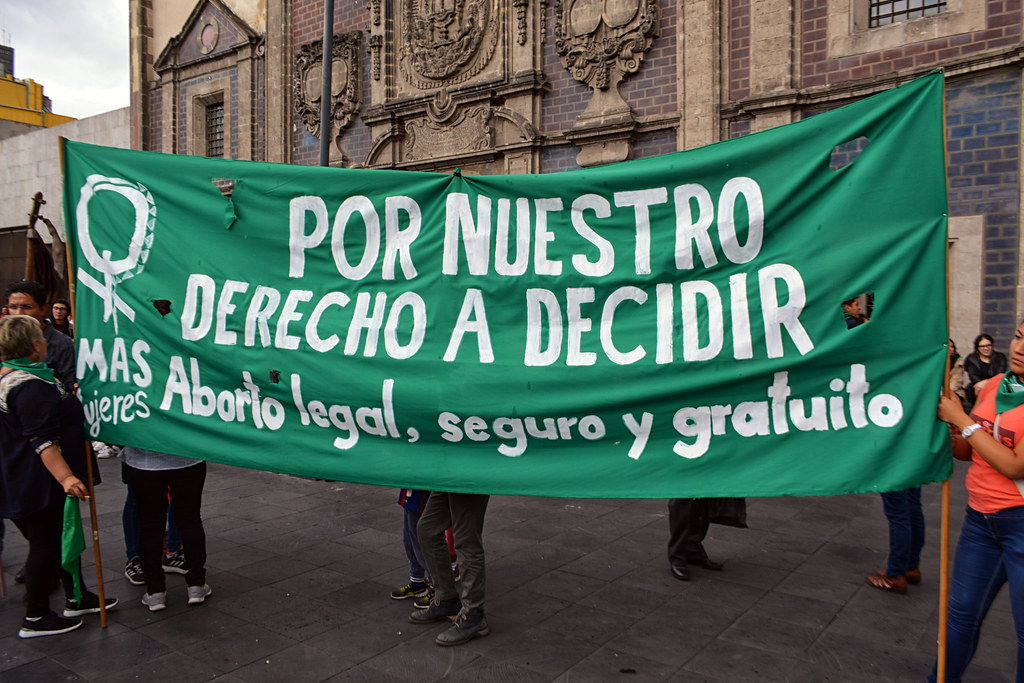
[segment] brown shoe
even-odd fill
[[[872,586],[882,590],[903,594],[907,593],[907,575],[889,576],[883,571],[879,571],[874,574],[866,576],[867,583]]]
[[[906,572],[906,577],[907,583],[913,585],[917,585],[921,583],[922,577],[921,570],[917,567],[910,569]]]

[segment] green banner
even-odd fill
[[[64,142],[65,202],[76,285],[77,363],[90,434],[96,439],[253,468],[344,481],[457,492],[584,497],[670,497],[808,495],[898,489],[949,477],[948,431],[935,418],[946,343],[945,267],[946,217],[941,72],[898,88],[804,121],[686,152],[565,173],[481,177],[417,172],[308,167],[166,155]],[[871,320],[849,328],[841,303],[858,295]]]

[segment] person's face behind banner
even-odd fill
[[[45,319],[45,308],[30,295],[23,293],[13,293],[9,295],[7,307],[10,314],[18,314],[27,315],[34,318],[42,324]]]
[[[1024,375],[1024,320],[1015,332],[1013,340],[1011,340],[1009,348],[1009,362],[1010,370],[1019,376]]]
[[[68,314],[68,310],[66,305],[62,303],[55,303],[51,308],[52,316],[54,321],[62,324],[67,320]]]

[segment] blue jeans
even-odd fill
[[[403,508],[403,544],[409,562],[411,582],[420,583],[427,581],[426,564],[418,538],[417,527],[421,514],[414,510]]]
[[[948,634],[946,668],[946,682],[959,683],[976,650],[981,625],[994,599],[1004,584],[1008,582],[1017,639],[1017,683],[1024,683],[1024,506],[1006,509],[994,514],[983,514],[968,507],[956,552],[948,613]],[[936,676],[934,668],[929,680],[935,682]]]
[[[899,576],[919,566],[920,554],[925,538],[925,522],[921,505],[921,491],[919,486],[905,490],[881,493],[884,511],[889,524],[889,553],[886,574],[890,576]]]

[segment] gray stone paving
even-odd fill
[[[187,608],[183,576],[168,576],[168,610],[152,614],[138,603],[144,591],[123,579],[124,552],[121,525],[123,492],[117,460],[104,460],[97,500],[106,593],[122,600],[103,630],[94,616],[78,631],[61,636],[20,641],[15,635],[23,615],[22,588],[12,580],[24,559],[26,545],[9,524],[3,571],[10,596],[0,602],[0,680],[5,681],[416,681],[923,681],[933,663],[937,628],[940,485],[927,486],[924,497],[929,525],[922,584],[901,597],[867,587],[864,575],[884,566],[888,534],[878,495],[748,500],[749,530],[712,526],[707,546],[712,557],[727,563],[723,573],[694,568],[691,583],[678,582],[668,573],[666,504],[661,500],[593,500],[492,497],[485,528],[490,635],[456,648],[440,648],[432,642],[440,626],[415,626],[406,620],[412,604],[388,599],[388,591],[408,579],[401,543],[401,514],[395,489],[325,482],[211,465],[204,502],[212,596],[204,606]],[[1015,637],[1005,589],[990,612],[968,680],[994,682],[1014,679]],[[952,487],[954,545],[965,500],[960,463]],[[91,546],[85,554],[89,586],[96,584]]]

